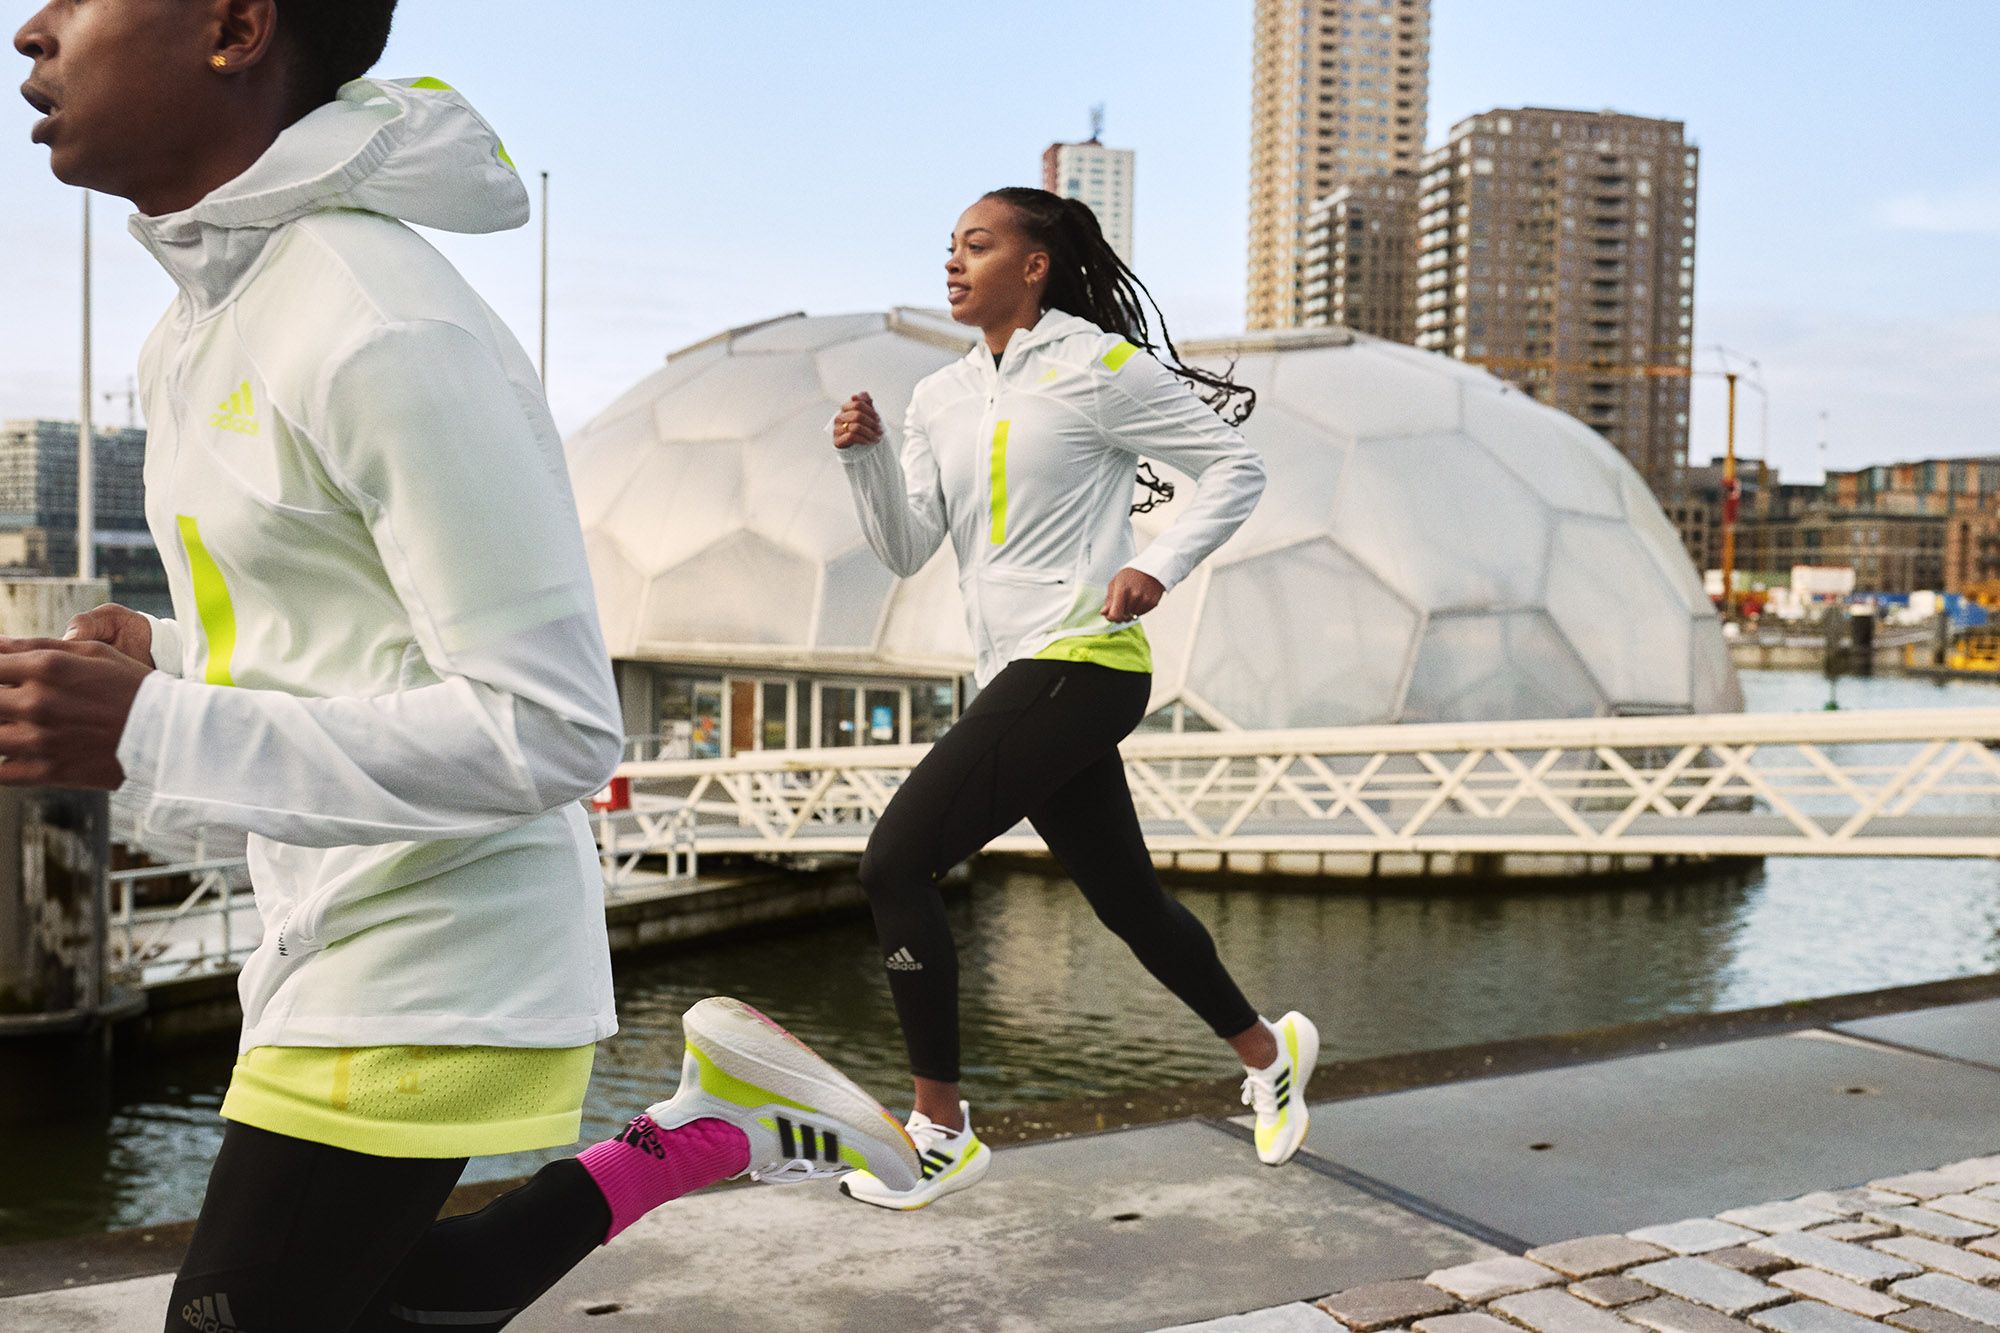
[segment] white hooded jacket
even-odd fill
[[[574,1047],[616,1031],[599,867],[580,799],[601,787],[619,759],[621,724],[560,442],[531,362],[499,320],[409,223],[471,233],[522,226],[529,198],[494,132],[459,95],[432,79],[406,84],[361,80],[287,130],[250,170],[179,215],[133,218],[132,228],[181,289],[142,353],[148,519],[167,569],[176,618],[154,622],[153,661],[117,750],[144,829],[188,831],[221,824],[245,830],[263,939],[241,973],[242,1047],[409,1044]]]
[[[948,535],[954,546],[979,685],[984,686],[1010,662],[1050,652],[1061,641],[1111,634],[1122,628],[1101,615],[1109,583],[1123,567],[1144,571],[1170,591],[1250,517],[1263,491],[1265,472],[1259,455],[1178,377],[1137,346],[1079,317],[1051,309],[1032,328],[1014,331],[997,366],[982,338],[965,358],[921,380],[908,407],[900,457],[887,441],[840,450],[862,525],[875,553],[900,577],[917,574]],[[1135,463],[1153,458],[1199,479],[1195,497],[1172,526],[1136,555],[1130,519]]]

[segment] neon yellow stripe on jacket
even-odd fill
[[[207,661],[203,679],[211,685],[230,686],[234,684],[231,667],[237,634],[236,619],[226,580],[203,543],[196,519],[191,516],[176,516],[180,533],[188,557],[198,613],[207,643]]]
[[[1003,545],[1005,540],[1008,496],[1006,459],[1011,422],[1004,420],[997,422],[991,447],[990,470],[991,494],[990,545]]]
[[[1102,357],[1102,364],[1114,373],[1120,370],[1139,350],[1136,345],[1128,341],[1122,341]]]

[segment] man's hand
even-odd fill
[[[1157,607],[1165,592],[1164,586],[1150,575],[1128,567],[1120,570],[1109,586],[1102,614],[1109,622],[1122,623],[1135,620]]]
[[[63,637],[65,641],[95,642],[107,644],[125,656],[145,665],[154,665],[151,622],[144,616],[120,605],[107,604],[73,617]]]
[[[114,790],[126,779],[115,754],[137,693],[152,668],[103,642],[75,640],[0,639],[0,786],[38,786]]]

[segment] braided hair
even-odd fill
[[[1010,187],[991,191],[986,197],[1012,205],[1030,242],[1050,256],[1050,276],[1044,299],[1045,306],[1086,318],[1108,332],[1114,332],[1153,355],[1202,395],[1203,400],[1233,426],[1240,426],[1255,409],[1256,391],[1231,380],[1227,370],[1221,376],[1184,364],[1168,330],[1165,318],[1145,285],[1110,245],[1093,210],[1085,203],[1036,188]],[[1153,342],[1145,305],[1150,305],[1158,322],[1160,347]]]

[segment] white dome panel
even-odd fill
[[[1443,436],[1371,441],[1356,446],[1334,531],[1347,549],[1414,604],[1433,610],[1527,606],[1540,602],[1552,514],[1522,483],[1468,437],[1456,432]],[[1430,540],[1411,542],[1412,532],[1425,532]]]
[[[1213,573],[1192,650],[1189,687],[1242,728],[1273,729],[1358,724],[1397,715],[1405,673],[1419,614],[1327,539],[1318,539],[1238,561]]]

